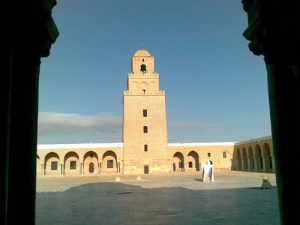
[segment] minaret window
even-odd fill
[[[143,109],[143,117],[147,117],[147,109]]]
[[[144,151],[147,152],[148,150],[148,145],[146,143],[144,146]]]
[[[145,88],[144,90],[143,88],[142,93],[145,94],[146,92]]]
[[[143,132],[146,133],[148,133],[148,127],[146,126],[143,127]]]
[[[147,65],[143,64],[141,66],[141,70],[140,68],[141,72],[146,73],[146,66]]]
[[[144,165],[144,174],[149,174],[149,165]]]

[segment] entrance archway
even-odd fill
[[[60,164],[59,165],[60,159],[57,153],[51,152],[47,154],[45,158],[45,175],[60,175],[61,171]]]
[[[93,151],[89,151],[84,155],[83,170],[85,175],[90,175],[97,174],[98,162],[98,155]]]
[[[64,159],[65,171],[65,175],[79,175],[80,173],[80,166],[79,157],[77,153],[72,151],[73,152],[69,152],[65,155]]]
[[[117,173],[118,171],[117,157],[116,153],[110,150],[108,151],[107,151],[103,154],[102,165],[101,171],[105,173]]]
[[[184,169],[184,157],[182,153],[178,152],[176,152],[173,156],[173,172],[184,171],[185,167]]]
[[[190,171],[200,171],[199,156],[197,152],[193,151],[192,151],[188,153],[187,161],[188,165],[188,168],[186,168]]]

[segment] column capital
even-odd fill
[[[295,1],[271,0],[273,1],[259,0],[242,0],[243,8],[247,13],[248,19],[248,26],[243,33],[243,36],[250,41],[248,49],[256,55],[263,55],[267,63],[278,63],[290,65],[296,65],[300,58],[299,51],[300,43],[299,38],[300,26],[299,7],[299,3]]]

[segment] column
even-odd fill
[[[254,157],[254,170],[257,171],[258,171],[258,164],[257,159],[258,158]]]
[[[244,171],[245,171],[245,167],[244,158],[242,156],[241,160],[241,164],[242,166],[241,170]]]
[[[45,176],[45,166],[42,162],[41,167],[41,175],[44,176]]]
[[[275,162],[274,155],[271,156],[272,164],[272,172],[275,172],[276,168]]]
[[[246,158],[248,166],[248,171],[251,171],[251,167],[252,163],[251,165],[251,159],[248,157]]]
[[[64,164],[62,162],[60,165],[61,172],[61,176],[64,176]]]
[[[80,175],[83,176],[84,172],[83,164],[84,163],[80,162]]]
[[[99,162],[98,165],[98,173],[101,174],[101,171],[102,167],[101,169],[102,162]]]
[[[198,162],[198,171],[201,171],[201,163],[199,159]]]
[[[263,170],[263,172],[267,172],[266,161],[266,159],[263,155],[262,160],[262,162],[263,166],[262,164]]]
[[[39,85],[40,59],[49,55],[51,45],[55,40],[57,36],[55,24],[51,16],[51,9],[56,3],[55,1],[47,2],[29,0],[18,2],[14,1],[6,7],[14,21],[10,20],[4,22],[3,26],[14,28],[9,30],[6,34],[4,38],[5,45],[1,48],[2,58],[0,85],[0,162],[0,224],[11,225],[20,223],[20,215],[22,215],[22,223],[30,225],[35,225],[36,169],[37,139],[38,101]]]
[[[300,44],[300,23],[300,6],[298,1],[285,1],[281,0],[271,1],[261,1],[249,0],[247,1],[242,1],[244,9],[248,14],[248,27],[243,34],[246,39],[250,41],[249,48],[255,55],[263,55],[267,70],[269,101],[271,123],[272,137],[274,152],[276,173],[276,177],[281,225],[285,225],[294,224],[299,218],[299,209],[294,206],[299,204],[300,196],[300,184],[296,180],[299,175],[300,145],[299,139],[300,129]]]

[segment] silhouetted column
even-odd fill
[[[8,183],[8,176],[9,170],[8,172],[9,142],[9,133],[10,127],[9,129],[10,113],[10,94],[11,78],[10,74],[11,68],[10,63],[12,55],[11,50],[7,48],[6,52],[2,52],[2,54],[5,54],[5,59],[4,57],[6,68],[1,68],[0,83],[0,141],[0,177],[1,181],[0,185],[0,224],[6,224],[7,215],[6,212],[7,203]]]
[[[8,175],[8,200],[7,207],[8,213],[7,224],[17,224],[17,215],[21,215],[24,209],[28,212],[21,217],[30,223],[28,224],[34,224],[35,193],[36,177],[37,125],[38,103],[38,82],[40,59],[39,55],[33,55],[29,56],[26,51],[22,52],[14,51],[12,59],[12,71],[13,81],[11,85],[10,126],[9,134]]]
[[[300,80],[293,71],[291,67],[278,62],[278,64],[273,64],[267,63],[269,90],[269,97],[271,114],[271,118],[273,142],[275,161],[275,166],[277,177],[277,182],[279,194],[280,208],[282,215],[282,224],[293,224],[297,217],[299,219],[300,208],[293,205],[300,203],[300,186],[297,180],[299,176],[300,145],[299,139],[300,137]]]
[[[273,144],[275,161],[275,165],[279,204],[281,224],[284,225],[295,224],[295,221],[299,221],[300,209],[298,206],[300,201],[300,185],[298,181],[299,173],[300,149],[300,48],[300,13],[299,1],[279,0],[243,0],[244,9],[248,14],[248,20],[249,26],[245,31],[243,35],[250,41],[249,48],[255,55],[264,55],[265,62],[267,70],[270,112]]]
[[[4,57],[5,66],[1,67],[0,90],[0,148],[1,160],[0,158],[1,200],[0,224],[7,225],[20,224],[20,216],[23,224],[34,225],[35,221],[36,168],[37,143],[38,94],[40,63],[40,58],[48,56],[51,45],[59,34],[51,16],[51,9],[55,5],[56,1],[29,0],[27,1],[8,1],[5,9],[9,15],[4,28],[5,32],[3,44],[1,52]]]

